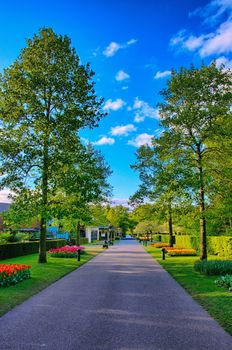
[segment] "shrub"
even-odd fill
[[[80,250],[82,254],[83,253],[85,248],[81,246],[65,246],[63,247],[50,249],[49,252],[51,256],[52,257],[69,258],[73,258],[77,256],[77,250]]]
[[[169,256],[195,256],[196,254],[196,250],[194,249],[178,248],[167,247],[166,249],[165,247],[165,249]]]
[[[216,255],[222,258],[231,259],[232,257],[232,237],[230,236],[209,236],[207,240],[207,247],[210,254]]]
[[[88,244],[88,238],[84,237],[81,237],[80,240],[80,244]],[[71,244],[75,245],[76,243],[76,239],[72,237],[71,239],[70,237],[70,240]]]
[[[4,244],[0,245],[0,260],[26,255],[31,254],[38,253],[39,249],[39,244],[38,240],[33,242],[26,242],[12,243]],[[46,243],[47,249],[55,248],[59,247],[64,246],[66,240],[62,239],[58,239],[60,240],[48,240]]]
[[[232,292],[232,275],[228,275],[228,274],[224,276],[220,276],[216,281],[215,279],[215,282],[218,286],[228,288],[230,292],[231,290]]]
[[[159,242],[151,244],[150,245],[150,246],[158,248],[168,247],[171,245],[169,243],[165,242]]]
[[[17,284],[17,283],[29,278],[30,278],[30,270],[31,266],[27,265],[13,264],[0,264],[0,287],[5,287]]]
[[[200,243],[199,237],[195,236],[185,235],[177,235],[179,236],[175,236],[176,240],[175,246],[176,248],[180,248],[185,247],[185,248],[194,249],[197,251],[199,251]]]
[[[196,271],[197,271],[203,274],[210,275],[221,275],[232,274],[232,261],[230,260],[204,260],[200,261],[196,261],[194,265],[195,272]]]

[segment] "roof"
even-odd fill
[[[8,209],[10,205],[10,203],[0,203],[0,213],[4,212],[4,211],[8,210]]]

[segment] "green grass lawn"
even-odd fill
[[[170,257],[166,255],[166,259],[164,262],[161,257],[161,250],[159,249],[147,246],[145,249],[175,278],[178,283],[182,285],[195,300],[205,308],[208,312],[226,331],[232,335],[232,293],[223,288],[216,286],[214,282],[219,276],[207,276],[201,275],[193,270],[193,264],[198,258],[193,256],[191,257]],[[215,257],[209,257],[209,259],[215,259]]]
[[[0,288],[0,316],[2,315],[31,296],[37,293],[49,285],[75,269],[88,261],[102,251],[102,249],[97,247],[92,248],[88,249],[86,246],[86,253],[81,256],[81,261],[77,263],[77,259],[69,258],[58,258],[48,257],[48,262],[45,264],[38,264],[38,254],[33,254],[5,260],[1,260],[0,263],[15,263],[31,265],[31,274],[32,278],[19,283],[13,286],[4,288]]]

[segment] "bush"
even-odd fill
[[[165,248],[165,249],[169,256],[195,256],[196,254],[196,250],[194,249],[179,248],[175,248],[169,247],[170,248]]]
[[[88,244],[88,238],[85,237],[81,237],[80,242],[80,244]],[[72,237],[71,239],[70,237],[70,240],[71,244],[75,245],[76,243],[76,239]]]
[[[184,247],[190,249],[194,249],[198,252],[199,251],[200,243],[199,237],[195,236],[185,235],[176,235],[175,237],[176,239],[175,248],[180,248]]]
[[[17,283],[29,278],[30,278],[30,270],[31,266],[27,265],[13,264],[0,264],[0,287],[5,287],[17,284]]]
[[[203,260],[201,261],[196,261],[194,265],[195,272],[196,271],[206,275],[221,275],[232,274],[232,261],[230,260]]]
[[[31,254],[38,253],[39,249],[39,244],[38,240],[33,242],[23,242],[15,243],[1,244],[0,247],[0,260]],[[60,239],[58,240],[47,240],[46,244],[47,246],[47,250],[51,249],[52,248],[57,248],[65,245],[65,241],[64,239]]]
[[[81,246],[65,246],[63,247],[57,248],[53,248],[49,250],[50,255],[51,257],[68,258],[76,258],[77,256],[77,250],[80,250],[83,255],[84,251],[85,248]]]
[[[224,276],[220,276],[216,281],[215,279],[215,284],[216,284],[221,287],[224,287],[229,289],[229,291],[232,291],[232,275],[228,275],[228,274]]]
[[[222,258],[231,259],[232,257],[232,237],[230,236],[209,236],[207,240],[207,244],[208,252],[213,255],[216,255]]]

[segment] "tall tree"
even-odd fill
[[[108,182],[108,178],[111,174],[110,168],[106,163],[101,153],[95,150],[89,145],[86,147],[82,146],[81,158],[78,153],[73,154],[72,165],[60,172],[58,181],[60,190],[59,196],[61,197],[60,206],[56,205],[55,209],[60,207],[61,209],[60,217],[64,217],[69,220],[76,223],[76,239],[77,245],[80,245],[80,227],[81,223],[91,222],[92,216],[90,205],[97,204],[104,202],[111,194],[111,187]],[[64,208],[63,214],[61,213]]]
[[[107,215],[107,218],[111,224],[112,225],[121,229],[122,231],[123,236],[125,236],[128,229],[130,228],[131,224],[130,218],[129,215],[129,209],[121,205],[116,205],[118,206],[111,207]]]
[[[168,222],[169,234],[169,240],[170,246],[173,246],[173,207],[180,196],[184,196],[180,186],[180,178],[176,166],[174,166],[173,161],[164,157],[163,152],[163,148],[160,144],[160,139],[153,138],[153,142],[152,146],[144,145],[140,147],[136,153],[136,163],[130,167],[139,172],[141,183],[138,191],[131,197],[131,201],[134,202],[141,200],[142,201],[146,198],[155,202],[157,207],[159,207],[159,212],[164,212]]]
[[[1,187],[6,186],[17,192],[19,189],[39,187],[41,191],[41,228],[39,258],[40,263],[46,262],[46,228],[49,192],[53,191],[55,184],[53,180],[55,174],[64,167],[69,167],[70,163],[69,154],[76,151],[77,137],[78,130],[83,127],[95,127],[104,115],[101,111],[102,99],[97,99],[92,78],[94,74],[89,65],[82,65],[68,37],[55,34],[51,28],[43,28],[31,39],[27,40],[27,46],[21,52],[20,56],[10,67],[6,69],[0,79],[0,117],[1,123],[0,127]]]
[[[167,87],[162,92],[163,102],[159,104],[161,119],[161,124],[165,129],[160,140],[162,146],[169,158],[171,157],[180,168],[182,167],[182,172],[191,177],[191,182],[187,185],[192,187],[192,191],[199,191],[198,201],[200,213],[201,259],[207,259],[206,234],[206,190],[212,180],[211,173],[208,168],[210,158],[217,153],[222,154],[223,150],[223,135],[225,131],[223,123],[227,125],[231,115],[230,107],[231,103],[231,81],[231,72],[221,67],[219,70],[214,63],[207,67],[196,68],[192,66],[190,70],[181,68],[179,72],[173,70],[172,75]],[[216,148],[211,144],[211,141],[217,134],[219,143]],[[192,177],[193,173],[196,176],[194,181]]]

